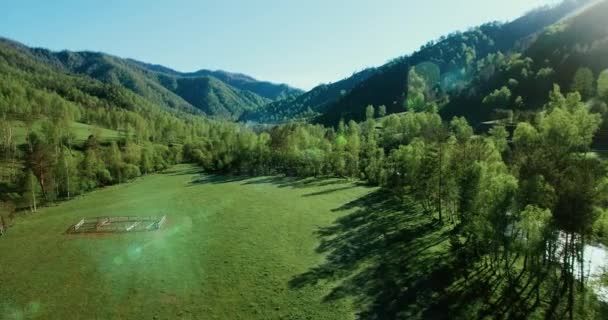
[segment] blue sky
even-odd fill
[[[554,4],[558,0],[363,0],[172,0],[55,0],[51,1],[13,0],[0,3],[0,35],[34,46],[58,50],[94,50],[163,65],[182,71],[194,71],[200,69],[220,69],[248,74],[263,80],[285,83],[308,90],[317,84],[336,81],[366,67],[380,65],[392,58],[414,51],[421,45],[444,34],[494,20],[503,21],[511,20],[536,7],[546,4]]]

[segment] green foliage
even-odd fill
[[[608,70],[603,70],[600,74],[597,81],[597,92],[600,97],[604,99],[608,102]]]
[[[600,209],[598,213],[598,218],[593,227],[593,234],[595,239],[605,245],[608,243],[608,211]]]
[[[31,170],[27,170],[23,176],[22,193],[23,191],[22,199],[27,206],[29,207],[32,212],[36,212],[40,196],[39,194],[41,189],[40,188],[39,181],[38,179]]]
[[[579,68],[576,72],[574,76],[571,88],[572,90],[580,93],[585,100],[593,96],[595,88],[594,84],[595,80],[592,69],[586,68]]]
[[[386,106],[382,105],[380,107],[379,105],[378,112],[378,116],[380,117],[384,117],[386,114]]]
[[[550,95],[550,99],[547,108],[549,112],[541,116],[540,125],[540,132],[550,144],[556,148],[568,150],[582,150],[591,144],[594,135],[598,129],[601,122],[600,115],[590,113],[587,107],[581,100],[580,94],[576,93],[571,93],[564,97],[561,93],[557,85]]]
[[[523,250],[528,251],[532,254],[538,254],[542,247],[545,235],[550,225],[552,217],[550,209],[543,209],[532,205],[528,205],[520,212],[520,219],[518,223],[518,227],[523,233],[525,241],[522,245]]]
[[[505,128],[504,126],[498,125],[490,129],[488,133],[496,149],[501,153],[506,151],[508,147],[508,142],[509,134]]]
[[[499,108],[504,109],[509,107],[511,102],[511,98],[512,94],[509,88],[504,86],[499,89],[494,90],[491,94],[485,97],[482,102],[484,104],[490,106],[494,108]]]
[[[537,130],[531,124],[524,122],[518,124],[514,132],[513,137],[513,142],[516,147],[524,152],[531,151],[540,140],[540,136]]]
[[[417,73],[416,68],[412,68],[408,75],[408,82],[407,96],[405,108],[408,111],[420,112],[425,111],[429,111],[429,103],[427,102],[429,94],[429,88],[428,83],[433,79],[428,79],[423,76],[421,76]]]
[[[441,79],[441,71],[438,65],[430,62],[424,62],[418,64],[413,68],[420,77],[424,79],[427,88],[432,88],[440,83]]]
[[[373,106],[371,105],[366,108],[366,120],[369,120],[374,119],[375,114],[375,110]]]
[[[460,117],[456,117],[452,119],[451,124],[451,128],[454,133],[457,140],[462,143],[468,141],[473,135],[473,129],[468,123],[465,118]]]

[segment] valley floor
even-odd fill
[[[179,165],[161,174],[150,175],[129,183],[98,190],[73,200],[20,217],[0,240],[0,319],[356,319],[496,319],[519,318],[542,319],[555,302],[552,298],[558,287],[544,284],[539,296],[535,295],[532,279],[523,276],[515,288],[506,286],[504,279],[481,263],[465,270],[450,251],[449,224],[443,227],[406,199],[399,200],[388,197],[385,191],[338,179],[303,179],[280,177],[232,177],[201,174],[195,166]],[[115,234],[67,234],[68,228],[84,217],[113,216],[158,216],[167,215],[167,222],[159,231]]]

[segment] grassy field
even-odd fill
[[[326,299],[337,287],[333,281],[319,277],[311,285],[304,285],[312,271],[325,261],[320,245],[319,231],[332,227],[334,221],[356,211],[356,206],[346,206],[352,201],[368,195],[375,190],[340,180],[301,180],[273,177],[247,179],[200,175],[194,167],[178,166],[166,173],[149,176],[130,183],[96,191],[79,198],[19,219],[0,241],[0,319],[335,319],[355,318],[353,299]],[[65,234],[66,230],[81,218],[107,215],[168,215],[168,222],[160,231],[143,233],[92,235]]]

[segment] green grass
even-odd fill
[[[17,319],[334,319],[354,319],[356,306],[351,298],[327,299],[338,286],[333,280],[317,277],[314,284],[304,284],[302,279],[326,261],[322,252],[319,231],[331,229],[336,219],[357,212],[357,206],[347,206],[351,202],[366,196],[375,190],[340,180],[295,179],[272,177],[246,179],[199,175],[192,166],[179,166],[166,173],[148,176],[133,182],[96,191],[74,200],[20,218],[0,241],[0,318]],[[168,222],[160,231],[144,233],[97,235],[70,235],[63,233],[81,218],[106,215],[168,215]]]
[[[102,141],[106,141],[117,140],[120,135],[118,131],[108,129],[77,122],[72,122],[70,125],[70,129],[74,132],[77,142],[83,142],[92,134],[97,134]],[[12,121],[11,123],[15,132],[15,140],[18,144],[22,144],[26,142],[27,128],[25,124],[21,121]],[[32,131],[41,132],[41,122],[35,122],[32,127]]]

